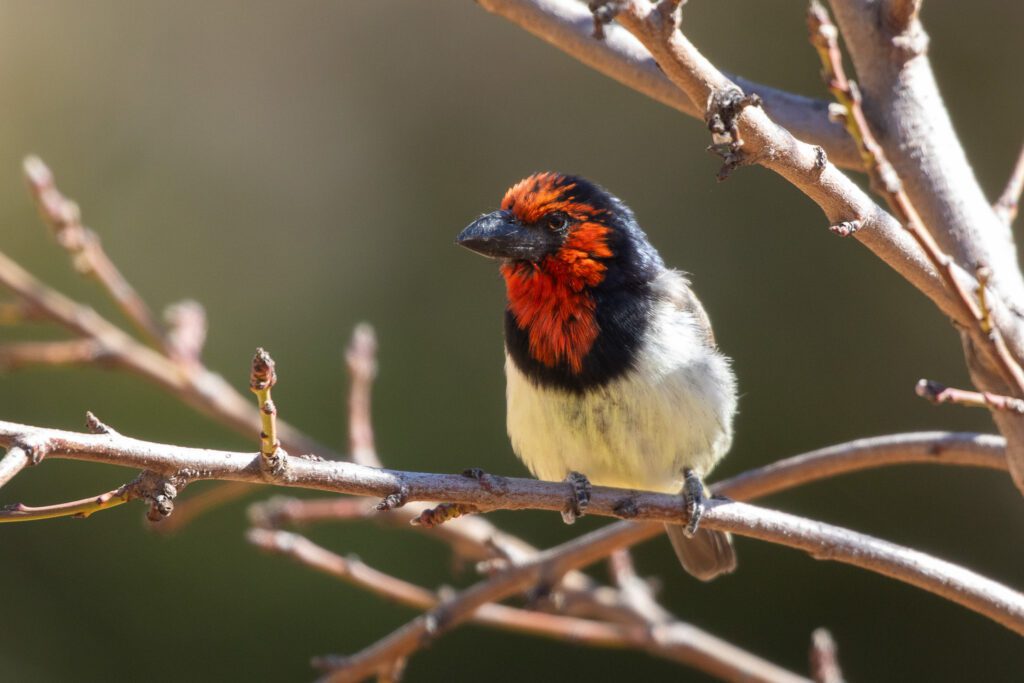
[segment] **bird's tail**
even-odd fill
[[[729,535],[723,532],[700,528],[692,538],[685,535],[683,526],[666,524],[665,529],[674,550],[681,564],[686,571],[701,581],[709,581],[720,575],[734,571],[737,565],[737,558]]]

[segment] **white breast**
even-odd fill
[[[582,472],[593,484],[672,492],[680,489],[683,468],[691,468],[705,476],[732,444],[732,417],[736,409],[736,384],[727,359],[706,344],[704,332],[692,313],[680,309],[676,303],[666,300],[656,303],[652,324],[642,340],[635,368],[602,387],[579,394],[533,385],[506,354],[507,400],[507,427],[514,450],[538,479],[562,480],[569,471]]]

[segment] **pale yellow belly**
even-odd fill
[[[562,480],[569,471],[577,471],[587,476],[593,484],[669,492],[680,490],[683,468],[693,468],[703,477],[729,448],[731,433],[729,423],[735,400],[732,396],[715,396],[716,387],[701,381],[702,372],[681,367],[675,372],[653,377],[631,372],[631,378],[616,380],[600,389],[577,394],[532,385],[509,360],[507,364],[507,426],[514,450],[534,475],[545,480]]]

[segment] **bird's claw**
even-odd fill
[[[586,476],[578,472],[572,471],[563,480],[571,486],[571,492],[565,507],[561,512],[564,523],[573,525],[577,519],[583,516],[590,501],[592,487]]]
[[[692,538],[698,530],[705,508],[705,502],[704,485],[699,475],[693,469],[688,468],[684,470],[684,484],[682,494],[688,517],[688,521],[683,530],[686,536]]]

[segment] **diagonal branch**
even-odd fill
[[[628,647],[646,651],[653,655],[733,679],[783,682],[805,680],[688,624],[674,622],[677,627],[668,637],[656,638],[654,631],[642,625],[603,622],[521,609],[491,602],[482,604],[466,618],[478,623],[508,630],[560,639],[568,639],[575,643],[598,647]],[[346,558],[319,546],[304,537],[288,532],[253,529],[248,534],[249,541],[266,550],[285,555],[312,568],[353,584],[388,600],[425,610],[435,609],[444,603],[438,594],[374,569],[357,558]]]
[[[532,560],[480,582],[397,630],[377,643],[350,657],[325,657],[315,663],[333,671],[320,680],[335,683],[358,681],[374,674],[392,662],[403,659],[420,648],[423,644],[465,621],[486,604],[504,599],[538,583],[550,585],[570,569],[577,569],[596,562],[614,551],[642,540],[646,526],[630,524],[618,524],[605,527],[540,553]],[[805,681],[803,679],[685,624],[676,623],[653,627],[648,637],[676,656],[692,661],[695,656],[701,657],[699,668],[715,675],[734,680],[769,681]]]
[[[41,216],[53,232],[59,244],[71,254],[76,270],[97,280],[125,315],[156,349],[166,349],[167,343],[164,332],[146,303],[121,273],[103,249],[97,234],[82,223],[80,210],[77,204],[64,196],[57,187],[51,170],[38,157],[30,156],[23,163],[24,172]]]
[[[244,434],[251,434],[260,428],[259,414],[252,404],[219,375],[202,366],[187,368],[138,341],[85,305],[76,302],[41,282],[4,254],[0,252],[0,285],[14,293],[35,313],[98,345],[98,355],[113,366],[147,379],[205,415],[209,415]],[[279,436],[286,449],[295,452],[316,452],[325,457],[339,458],[343,456],[282,421],[278,421]]]
[[[1018,396],[1024,396],[1024,372],[1011,353],[998,329],[992,325],[986,301],[985,289],[991,276],[989,269],[983,272],[976,289],[978,301],[957,278],[951,257],[943,252],[904,189],[903,184],[874,135],[863,109],[860,91],[846,76],[838,43],[838,31],[821,2],[812,0],[808,13],[808,22],[811,42],[819,54],[826,83],[843,109],[843,117],[847,130],[856,142],[875,191],[884,197],[896,217],[920,246],[963,309],[963,316],[971,321],[973,337],[990,351],[995,364]]]
[[[995,203],[993,209],[999,219],[1009,226],[1014,222],[1018,212],[1018,207],[1021,195],[1024,190],[1024,146],[1022,146],[1010,177],[1003,192]]]
[[[865,113],[911,201],[943,250],[968,271],[984,264],[993,270],[993,289],[1005,303],[1020,312],[1024,303],[1024,283],[1011,230],[993,211],[974,174],[936,82],[928,54],[928,36],[912,8],[913,0],[830,0],[863,93]],[[1021,351],[1020,335],[1005,333],[1018,341],[1015,351]],[[906,17],[906,21],[892,21],[893,16]],[[1022,325],[1019,316],[1014,324]]]
[[[476,0],[483,8],[512,22],[599,72],[691,117],[703,118],[703,104],[695,104],[665,76],[647,49],[628,33],[615,26],[606,26],[604,41],[593,40],[593,20],[585,4],[571,0]],[[745,91],[758,94],[773,118],[802,139],[823,147],[834,161],[844,167],[859,168],[859,158],[855,148],[840,126],[828,119],[828,103],[780,90],[738,77],[732,77]]]

